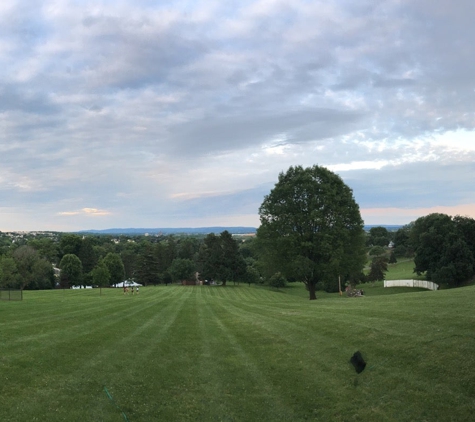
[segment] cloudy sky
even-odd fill
[[[405,224],[433,211],[475,217],[475,1],[471,0],[257,0],[253,1],[191,0],[174,1],[88,0],[1,1],[0,7],[0,230],[50,230],[67,231],[121,227],[183,227],[259,225],[258,208],[277,180],[278,174],[292,165],[322,165],[339,174],[352,189],[366,224]]]

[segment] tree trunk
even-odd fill
[[[308,287],[309,295],[309,299],[311,300],[315,300],[317,299],[316,294],[316,288],[315,290],[316,283],[312,282],[308,282],[307,287]]]

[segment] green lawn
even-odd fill
[[[308,301],[301,283],[279,291],[253,286],[165,286],[142,288],[139,296],[124,296],[119,289],[88,290],[25,292],[23,302],[0,302],[0,421],[292,421],[317,420],[352,421],[472,421],[475,410],[475,286],[451,290],[398,293],[399,289],[384,289],[377,285],[369,295],[359,298],[340,297],[336,294],[320,294],[318,301]],[[361,350],[367,361],[367,368],[359,375],[348,362],[353,353]]]
[[[401,258],[397,263],[388,265],[388,271],[386,274],[386,280],[395,280],[416,279],[425,280],[425,277],[423,275],[419,276],[413,272],[415,265],[413,259],[407,259]]]

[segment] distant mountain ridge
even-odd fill
[[[403,225],[392,225],[380,224],[378,225],[364,225],[364,229],[365,231],[369,231],[371,228],[378,227],[383,227],[387,229],[389,231],[396,231],[405,226]]]
[[[245,227],[241,226],[235,227],[214,227],[186,228],[115,228],[99,230],[82,230],[77,233],[124,235],[146,235],[144,234],[154,235],[165,234],[163,235],[176,234],[208,234],[213,233],[218,234],[226,230],[232,234],[254,234],[258,230],[254,227]]]
[[[152,235],[157,235],[161,234],[165,235],[176,234],[209,234],[211,233],[218,234],[226,230],[232,234],[255,234],[258,229],[254,227],[236,226],[238,227],[214,226],[212,227],[186,228],[115,228],[99,230],[92,229],[79,231],[78,233],[121,235],[143,235],[147,234]],[[382,224],[380,225],[365,225],[363,230],[368,231],[374,227],[384,227],[389,231],[396,231],[404,226],[402,225],[388,225]]]

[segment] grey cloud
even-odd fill
[[[172,76],[173,70],[186,65],[205,53],[208,49],[205,43],[197,38],[187,35],[189,25],[185,22],[180,22],[167,28],[160,28],[160,21],[152,21],[146,17],[139,20],[129,19],[125,17],[99,16],[94,17],[88,16],[83,19],[84,29],[79,32],[86,51],[82,63],[84,77],[88,78],[94,89],[100,88],[136,89],[148,84],[166,84]]]
[[[41,114],[48,114],[57,113],[60,109],[54,104],[53,104],[46,93],[34,91],[33,92],[13,86],[0,85],[0,112],[11,111],[21,111],[26,113]]]
[[[433,161],[432,163],[415,163],[378,170],[351,171],[341,173],[344,180],[353,190],[355,197],[362,207],[370,208],[375,207],[394,207],[409,208],[458,205],[457,204],[475,203],[475,193],[473,189],[473,174],[475,174],[475,163],[470,162],[464,163],[442,165]]]
[[[207,159],[226,154],[226,160],[242,159],[242,172],[248,171],[255,161],[246,162],[245,153],[261,155],[263,146],[286,146],[291,153],[279,156],[276,172],[301,160],[333,165],[358,161],[410,159],[414,154],[411,141],[431,133],[460,128],[475,129],[475,48],[474,3],[464,0],[459,2],[419,0],[408,2],[394,0],[361,2],[328,2],[280,1],[265,9],[267,3],[241,2],[239,8],[219,2],[205,14],[197,16],[203,5],[195,2],[187,14],[187,5],[166,4],[169,12],[152,0],[145,6],[129,2],[97,2],[93,10],[74,2],[61,4],[45,1],[40,7],[22,1],[6,15],[0,16],[0,31],[6,47],[0,51],[2,85],[0,89],[0,163],[9,178],[0,188],[0,196],[7,201],[48,206],[65,201],[79,210],[84,205],[103,209],[109,207],[150,218],[178,215],[211,215],[215,212],[251,212],[263,190],[254,186],[243,186],[239,193],[173,203],[164,200],[164,184],[174,185],[173,175],[190,166],[206,167]],[[474,201],[470,183],[473,166],[452,155],[441,164],[444,157],[380,170],[341,172],[366,206],[419,206],[441,202]],[[15,188],[14,178],[34,179],[43,190],[35,193]],[[174,169],[162,179],[152,180],[146,175],[157,166]],[[355,141],[387,142],[385,149],[371,149]],[[268,157],[269,172],[254,184],[265,184],[273,167]],[[392,144],[399,138],[407,140],[405,146]],[[425,147],[420,147],[418,160],[424,160]]]
[[[252,116],[223,116],[217,115],[195,122],[191,122],[177,126],[173,132],[173,138],[174,142],[169,145],[176,152],[181,151],[182,154],[202,154],[208,152],[218,153],[231,150],[244,148],[253,145],[261,145],[267,143],[277,142],[279,137],[283,137],[283,143],[298,143],[322,139],[333,136],[337,136],[345,133],[356,125],[361,116],[357,113],[335,110],[316,109],[284,113],[277,111],[273,114],[264,114]]]
[[[176,205],[177,209],[174,211],[183,218],[199,218],[213,216],[220,216],[225,215],[231,212],[234,214],[257,214],[260,205],[261,205],[265,195],[267,195],[272,188],[274,184],[264,184],[252,189],[245,189],[235,192],[197,198],[188,200]]]

